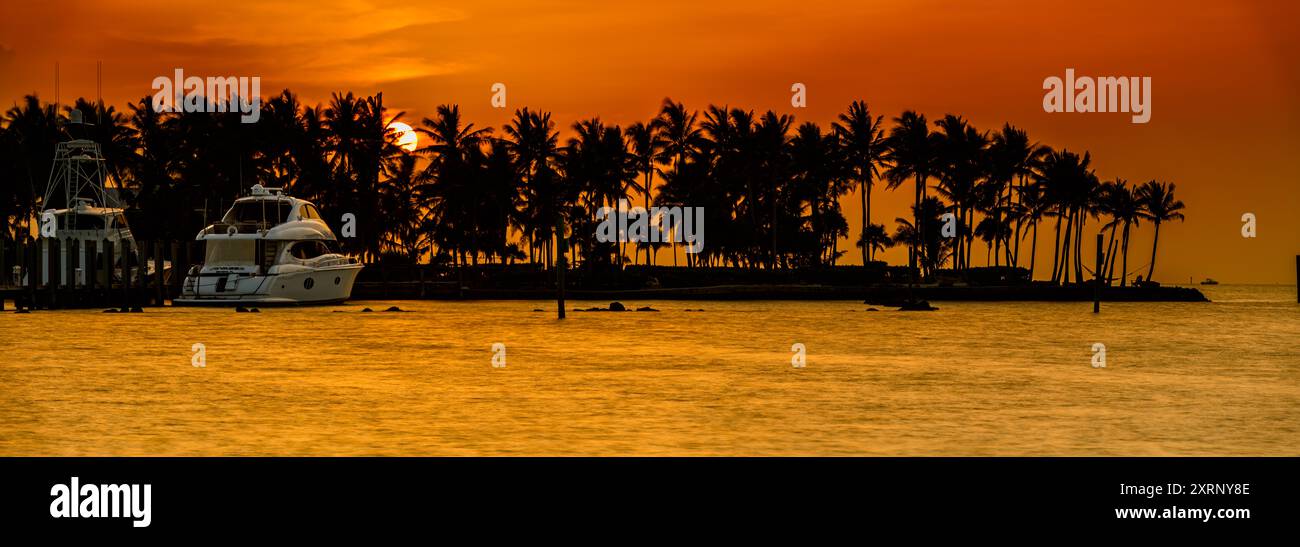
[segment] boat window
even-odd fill
[[[322,219],[322,217],[317,209],[312,205],[309,204],[305,206],[310,213],[312,219]]]
[[[208,239],[206,245],[205,264],[211,266],[246,266],[256,263],[256,246],[254,240],[218,240]]]
[[[331,252],[327,245],[321,241],[311,240],[313,241],[301,241],[294,244],[290,251],[291,255],[299,259],[312,259]]]
[[[66,214],[60,216],[58,224],[60,229],[77,230],[101,230],[105,228],[104,217],[98,215],[82,214]]]
[[[288,218],[292,212],[292,203],[280,200],[252,200],[235,203],[225,217],[223,221],[229,224],[240,223],[260,223],[264,220],[268,223],[278,223]]]

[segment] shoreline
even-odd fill
[[[908,286],[887,285],[864,287],[821,285],[766,284],[762,285],[720,285],[666,288],[620,289],[565,289],[565,299],[572,300],[856,300],[869,304],[894,305],[907,299],[909,292]],[[415,282],[357,282],[349,300],[555,300],[555,289],[456,288]],[[1094,297],[1094,286],[1079,286],[1026,285],[1022,286],[918,286],[910,290],[916,298],[933,302],[952,301],[1017,302],[1091,302]],[[1105,287],[1102,291],[1101,302],[1210,302],[1196,287],[1165,287]]]

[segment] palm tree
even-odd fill
[[[430,157],[430,161],[425,170],[425,177],[431,182],[421,189],[435,224],[441,232],[438,236],[440,247],[452,250],[458,265],[465,262],[467,246],[471,244],[475,230],[476,184],[474,177],[477,168],[475,153],[481,154],[480,148],[491,133],[491,128],[476,129],[472,123],[463,123],[458,105],[444,105],[437,106],[435,118],[424,118],[418,131],[429,138],[428,144],[418,149],[417,153]],[[470,253],[470,259],[476,259],[478,253]]]
[[[1180,211],[1185,208],[1183,202],[1174,198],[1175,184],[1150,180],[1137,189],[1137,198],[1142,205],[1144,217],[1152,222],[1155,228],[1155,233],[1153,240],[1151,260],[1146,280],[1151,281],[1154,270],[1161,223],[1168,221],[1184,221],[1184,216]]]
[[[883,252],[885,249],[893,246],[894,241],[887,232],[884,225],[872,223],[861,234],[855,245],[869,251],[869,258],[874,261],[874,254],[878,250]]]
[[[987,170],[986,163],[987,135],[979,132],[959,116],[949,114],[934,123],[940,130],[936,132],[937,174],[940,180],[937,191],[952,203],[957,222],[957,238],[954,261],[954,269],[969,268],[969,258],[973,234],[971,230],[975,210],[984,205],[981,184]],[[988,232],[996,234],[998,230]]]
[[[1117,179],[1107,186],[1106,209],[1113,219],[1103,227],[1111,229],[1111,240],[1114,241],[1116,227],[1122,226],[1122,233],[1120,237],[1121,273],[1121,287],[1126,286],[1128,272],[1127,267],[1127,260],[1130,235],[1130,228],[1138,225],[1143,217],[1143,210],[1142,205],[1132,189],[1127,184],[1127,180]],[[1107,275],[1108,282],[1112,279],[1115,261],[1112,256]]]
[[[803,122],[790,142],[791,169],[790,192],[797,200],[806,201],[809,205],[812,232],[816,245],[818,264],[832,264],[838,252],[838,220],[843,218],[840,213],[839,198],[850,189],[848,172],[837,132],[823,134],[819,125],[812,122]]]
[[[655,169],[654,163],[659,151],[654,131],[650,125],[640,122],[636,122],[629,126],[625,132],[628,140],[634,168],[643,178],[643,182],[639,188],[643,194],[645,214],[649,214],[653,176]],[[646,253],[645,264],[649,266],[651,249],[648,241],[637,243],[645,248]]]
[[[670,175],[660,170],[660,174],[665,180],[672,176],[676,176],[687,158],[707,144],[697,123],[697,113],[687,111],[682,103],[673,101],[665,97],[658,115],[651,123],[651,128],[655,134],[655,148],[660,151],[655,161],[671,168]],[[675,242],[672,251],[676,263]]]
[[[941,217],[947,208],[937,197],[926,197],[919,206],[913,207],[913,219],[919,219],[918,224],[901,217],[895,217],[897,228],[893,237],[896,244],[909,243],[914,245],[918,252],[916,259],[918,267],[931,275],[950,257],[954,246],[954,238],[942,237],[937,227],[942,222]]]
[[[519,201],[522,205],[518,222],[523,236],[530,244],[530,258],[542,254],[540,262],[549,268],[552,262],[553,248],[551,243],[555,234],[554,228],[561,209],[561,203],[566,202],[558,171],[559,148],[558,143],[558,134],[549,112],[530,111],[527,107],[516,111],[513,119],[503,130],[507,137],[506,144],[514,157],[521,181]]]
[[[1044,149],[1035,143],[1030,143],[1026,132],[1009,124],[1005,124],[1001,130],[993,135],[989,148],[990,167],[989,182],[998,189],[995,211],[995,222],[999,225],[1003,223],[1003,211],[1009,209],[1016,194],[1013,190],[1024,187],[1028,178],[1032,176],[1034,164]],[[1008,245],[1006,252],[1006,258],[1009,265],[1018,266],[1018,255],[1021,223],[1017,220],[1015,228],[1014,238],[1017,243],[1014,250]],[[1005,194],[1005,206],[1003,206],[1003,190]]]
[[[894,119],[895,127],[891,129],[888,139],[888,151],[886,160],[890,165],[884,173],[889,191],[895,189],[908,179],[914,180],[915,184],[914,214],[921,210],[921,204],[925,194],[927,179],[936,172],[937,165],[936,152],[937,138],[931,133],[925,116],[909,110]],[[911,268],[916,269],[920,242],[926,239],[925,231],[927,227],[918,218],[914,218],[913,226],[918,227],[913,234],[917,239],[912,243],[909,264]]]
[[[867,240],[866,233],[871,224],[871,191],[879,173],[878,168],[886,166],[885,159],[888,151],[887,138],[882,126],[883,116],[877,116],[873,118],[866,102],[859,100],[851,103],[847,111],[838,115],[838,122],[833,123],[833,128],[842,143],[846,160],[853,170],[850,178],[858,183],[862,210],[862,216],[860,241]],[[874,246],[862,246],[862,259],[865,267],[870,254],[874,258]]]
[[[1019,187],[1019,202],[1016,208],[1018,226],[1022,221],[1030,224],[1030,231],[1026,232],[1023,237],[1032,237],[1031,244],[1029,274],[1028,279],[1032,281],[1036,263],[1037,227],[1042,218],[1048,214],[1052,205],[1046,198],[1043,190],[1044,186],[1036,182]],[[1020,238],[1017,238],[1018,247]]]

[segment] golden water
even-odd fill
[[[626,302],[661,309],[661,313],[573,313],[563,323],[554,319],[554,302],[358,302],[331,308],[264,309],[256,315],[221,309],[162,308],[131,315],[73,311],[0,314],[0,455],[1300,455],[1300,311],[1293,288],[1282,286],[1221,286],[1206,288],[1214,303],[1104,304],[1101,315],[1092,315],[1090,303],[937,303],[942,310],[930,313],[872,312],[856,302]],[[806,345],[806,367],[793,368],[791,345]],[[194,343],[206,345],[206,368],[191,366]],[[493,343],[505,343],[506,367],[492,367]],[[1106,368],[1093,368],[1093,345],[1106,344]],[[409,313],[382,313],[391,304]],[[606,304],[574,301],[570,307]]]

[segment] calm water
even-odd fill
[[[554,319],[553,302],[358,302],[333,308],[265,309],[259,314],[237,314],[230,310],[169,308],[124,315],[81,311],[0,314],[0,455],[1224,455],[1300,455],[1300,309],[1292,286],[1218,286],[1205,290],[1214,303],[1104,304],[1101,316],[1090,314],[1091,303],[941,303],[934,313],[871,312],[856,302],[626,302],[657,307],[660,313],[572,313],[564,323]],[[191,366],[193,343],[206,344],[206,369]],[[793,343],[807,346],[806,368],[791,367]],[[1096,341],[1106,345],[1106,369],[1090,366]],[[506,344],[506,367],[491,366],[494,342]],[[410,313],[359,313],[364,306],[380,310],[396,303]]]

